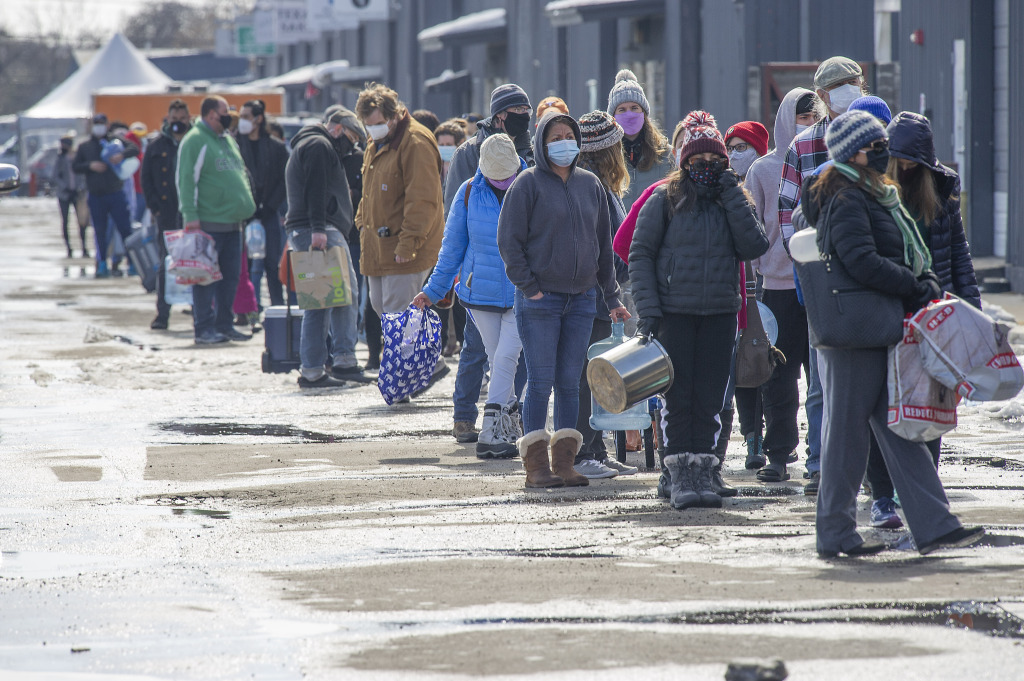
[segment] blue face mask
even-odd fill
[[[438,147],[441,159],[445,162],[450,162],[454,156],[456,149],[456,147],[452,145],[440,145]]]
[[[579,154],[579,148],[575,140],[572,139],[568,140],[561,140],[548,143],[546,147],[549,161],[554,164],[561,167],[566,167],[570,166]]]

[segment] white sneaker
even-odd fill
[[[638,468],[620,462],[614,457],[610,456],[601,462],[602,464],[611,469],[616,471],[618,475],[633,475],[638,473]]]
[[[600,462],[593,459],[587,459],[574,465],[574,470],[581,475],[589,479],[598,479],[609,478],[617,476],[618,472]]]

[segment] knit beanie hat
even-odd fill
[[[490,114],[493,116],[511,107],[520,106],[532,107],[528,97],[524,90],[518,85],[511,83],[508,83],[497,86],[491,93],[490,106]]]
[[[643,89],[634,73],[628,69],[621,69],[616,76],[615,82],[609,94],[607,112],[613,115],[617,107],[624,102],[634,102],[640,105],[646,115],[650,117],[650,106]]]
[[[868,95],[856,99],[849,105],[848,110],[856,110],[865,111],[881,121],[883,125],[888,125],[892,118],[891,112],[885,101],[876,96]]]
[[[563,100],[558,97],[551,96],[543,99],[537,107],[536,114],[536,120],[538,121],[550,110],[569,115],[569,109]]]
[[[759,157],[767,154],[769,135],[767,129],[760,123],[756,121],[743,121],[728,128],[724,137],[725,142],[734,137],[738,137],[753,146]]]
[[[699,110],[689,112],[682,122],[684,129],[681,134],[683,142],[680,158],[680,166],[691,156],[699,153],[712,152],[727,158],[728,154],[721,134],[717,127],[716,120],[710,113]]]
[[[578,122],[581,130],[582,142],[580,152],[595,152],[613,146],[623,138],[624,132],[622,128],[611,115],[604,111],[597,110],[583,115]]]
[[[480,154],[479,167],[484,177],[497,181],[504,180],[516,174],[521,169],[520,159],[516,151],[514,143],[510,137],[503,133],[489,135],[480,146]]]
[[[856,77],[862,76],[863,72],[859,64],[854,60],[841,56],[836,56],[825,60],[819,66],[815,73],[813,83],[815,88],[826,90],[836,83]]]
[[[839,162],[846,162],[857,154],[859,150],[879,139],[887,139],[886,131],[878,119],[864,111],[854,110],[845,112],[834,119],[829,125],[826,131],[825,142],[832,160]]]

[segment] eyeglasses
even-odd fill
[[[742,153],[746,151],[750,148],[749,144],[745,142],[726,146],[729,152],[735,152]]]
[[[532,109],[528,106],[522,105],[518,106],[509,107],[505,110],[512,113],[520,114],[524,114],[531,113]]]
[[[880,153],[888,149],[888,140],[881,139],[877,140],[867,147],[862,148],[858,151],[866,153],[873,151],[877,153]]]

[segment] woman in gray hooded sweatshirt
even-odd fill
[[[526,487],[585,486],[589,480],[572,469],[582,442],[582,436],[575,428],[579,405],[579,379],[588,346],[600,287],[614,322],[630,316],[620,304],[612,257],[611,224],[605,189],[594,173],[576,167],[582,136],[576,120],[563,114],[549,113],[538,124],[534,143],[536,166],[521,172],[506,194],[498,222],[498,247],[509,278],[516,287],[514,310],[525,356],[528,384],[523,406],[524,436],[517,443],[527,473]],[[546,432],[547,406],[553,387],[555,394],[553,435]]]

